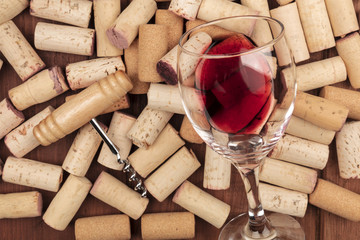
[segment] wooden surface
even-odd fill
[[[80,217],[119,213],[118,211],[89,195],[77,213],[74,219],[65,231],[57,231],[49,227],[42,221],[41,217],[24,219],[0,219],[0,240],[7,240],[37,239],[66,240],[74,239],[74,220]],[[351,240],[360,239],[360,223],[353,223],[309,205],[305,217],[298,219],[305,231],[307,239],[335,240],[344,239]],[[247,203],[241,179],[238,173],[233,169],[230,189],[226,191],[207,191],[232,206],[229,219],[247,210]],[[31,159],[61,165],[74,138],[74,133],[47,147],[39,147],[24,157]],[[331,145],[331,152],[328,166],[319,174],[324,178],[360,194],[360,180],[344,180],[339,178],[334,141]],[[4,65],[0,72],[0,100],[7,97],[7,91],[21,83],[20,78],[1,54],[0,58],[4,60]],[[49,22],[49,21],[29,16],[29,8],[22,13],[13,20],[32,46],[33,44],[35,26],[38,21]],[[87,59],[87,57],[41,51],[36,50],[48,67],[59,65],[64,69],[66,64]],[[217,239],[219,230],[199,218],[196,218],[196,239]],[[173,211],[185,211],[181,207],[171,202],[172,195],[161,204],[151,197],[146,213]],[[24,111],[26,120],[49,105],[56,108],[64,102],[64,97],[71,93],[68,92],[48,102],[34,106]],[[123,173],[109,170],[98,164],[95,159],[86,175],[93,183],[103,169],[126,183],[126,178]],[[124,111],[137,117],[146,104],[146,95],[130,95],[131,108]],[[35,190],[31,188],[5,183],[0,180],[0,193],[8,193]],[[200,162],[204,163],[204,155],[205,145],[186,144],[193,149]],[[132,239],[141,239],[140,221],[131,220]],[[311,60],[317,60],[336,55],[336,49],[332,49],[318,53],[313,54]],[[203,166],[188,179],[198,186],[202,186]],[[45,211],[55,193],[39,190],[43,195],[44,201],[43,205]],[[2,139],[0,143],[0,157],[3,161],[10,155]],[[176,115],[170,121],[173,126],[179,130],[182,116]],[[111,113],[98,118],[106,124],[110,123]],[[275,0],[269,0],[270,8],[277,7]],[[360,1],[354,1],[358,14],[360,5]],[[126,6],[129,1],[122,1],[122,9]],[[161,3],[160,7],[165,8],[167,3]],[[65,172],[65,178],[69,175]],[[93,23],[89,26],[93,28]]]

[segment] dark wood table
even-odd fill
[[[24,219],[0,219],[0,240],[42,239],[50,240],[67,240],[74,239],[74,220],[80,217],[120,213],[117,210],[89,195],[84,202],[71,223],[64,231],[58,231],[51,228],[44,223],[40,217]],[[309,205],[305,217],[297,219],[305,231],[307,239],[336,240],[353,240],[360,239],[360,223],[351,222]],[[233,169],[230,189],[225,191],[206,191],[231,205],[232,207],[229,219],[247,210],[247,203],[242,181],[238,173]],[[75,132],[61,140],[47,147],[40,146],[25,156],[27,158],[54,164],[61,165],[75,136]],[[331,145],[330,158],[327,167],[319,173],[321,177],[360,194],[360,180],[344,180],[339,177],[334,141]],[[20,78],[1,54],[0,58],[4,60],[4,65],[0,72],[0,100],[8,96],[8,90],[21,83]],[[48,67],[56,65],[60,66],[64,69],[66,64],[88,59],[88,57],[42,51],[36,50]],[[27,40],[33,45],[35,24],[39,21],[52,22],[30,16],[29,9],[27,9],[14,19],[15,23],[23,33]],[[196,239],[217,239],[219,230],[199,218],[196,218]],[[185,211],[171,201],[171,197],[160,203],[150,196],[150,201],[146,213],[174,211]],[[25,118],[29,118],[49,105],[56,108],[64,102],[64,98],[72,93],[68,92],[48,102],[31,107],[23,111]],[[94,160],[86,176],[93,183],[103,169],[126,183],[126,178],[123,173],[106,169]],[[146,95],[130,95],[131,108],[123,111],[137,117],[146,104]],[[9,193],[35,190],[33,189],[0,181],[0,193]],[[193,149],[200,162],[204,163],[204,155],[205,145],[187,144],[189,148]],[[318,60],[336,55],[335,48],[311,55],[311,61]],[[132,239],[141,239],[140,221],[131,220]],[[198,186],[202,186],[203,167],[201,167],[188,179]],[[44,210],[47,208],[55,193],[39,190],[42,194]],[[3,161],[10,155],[2,139],[0,143],[0,157]],[[175,115],[170,122],[178,131],[183,117],[179,115]],[[98,118],[106,124],[110,124],[111,114],[107,114]],[[269,0],[269,4],[272,9],[277,6],[276,0]],[[354,0],[357,13],[360,7],[360,1]],[[168,3],[159,3],[159,8],[166,8]],[[122,0],[122,9],[130,2]],[[64,178],[69,175],[65,171]]]

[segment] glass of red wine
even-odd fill
[[[236,16],[216,20],[198,26],[186,32],[180,39],[177,58],[177,67],[178,83],[186,114],[200,137],[215,151],[230,160],[242,176],[246,190],[248,201],[248,213],[238,216],[225,225],[220,234],[219,239],[304,239],[304,234],[299,224],[289,216],[283,215],[274,215],[273,222],[271,216],[266,217],[260,200],[258,187],[259,183],[258,174],[262,160],[272,149],[283,134],[293,111],[296,92],[296,78],[294,61],[284,36],[284,27],[280,22],[272,18],[260,16]],[[281,71],[285,68],[289,68],[290,72],[285,81]]]

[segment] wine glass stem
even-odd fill
[[[248,201],[248,223],[243,231],[246,236],[252,239],[256,239],[255,236],[260,239],[265,239],[270,236],[275,234],[274,230],[271,226],[265,215],[264,210],[261,203],[259,191],[259,163],[254,165],[238,165],[237,168],[241,175],[244,182],[246,192]]]

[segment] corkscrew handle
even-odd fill
[[[118,101],[132,89],[133,87],[131,80],[123,71],[120,70],[109,75],[88,87],[79,93],[70,101],[64,103],[56,109],[36,126],[34,128],[33,133],[35,137],[41,145],[46,146],[59,140],[82,126],[111,106]]]
[[[142,197],[147,197],[147,190],[143,184],[141,179],[137,176],[137,174],[135,170],[127,159],[123,160],[121,158],[119,151],[115,145],[106,134],[101,127],[95,118],[94,118],[90,120],[90,123],[98,133],[109,148],[112,153],[117,156],[117,162],[120,164],[124,164],[123,172],[130,173],[129,180],[135,182],[136,182],[136,184],[134,188],[136,191],[140,191]]]

